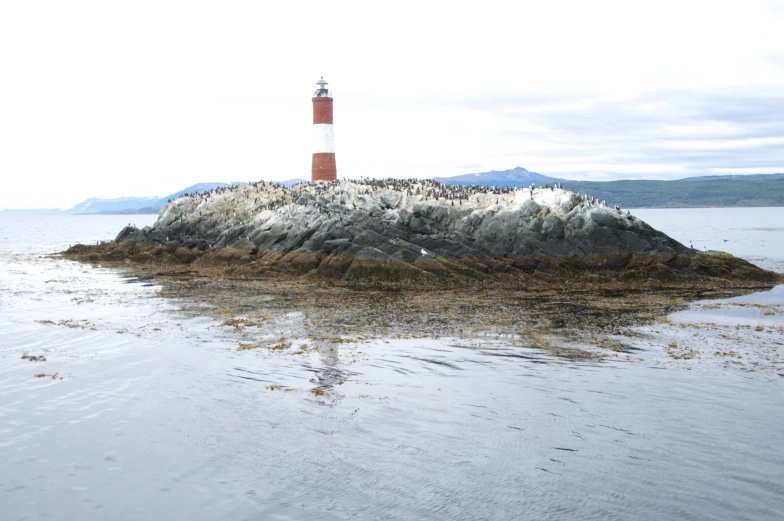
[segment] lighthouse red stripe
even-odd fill
[[[321,181],[319,180],[329,181],[336,180],[337,178],[335,155],[334,153],[314,153],[312,159],[312,181]]]
[[[313,103],[313,124],[333,124],[333,99],[329,97],[317,97],[312,99]]]

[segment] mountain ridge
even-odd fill
[[[447,177],[437,177],[432,179],[449,185],[461,184],[476,185],[480,184],[485,186],[498,187],[506,186],[519,187],[529,186],[533,184],[541,185],[563,181],[562,179],[543,175],[538,173],[532,172],[522,167],[518,166],[512,169],[501,171],[493,170],[488,172],[484,172]]]
[[[724,175],[698,176],[674,180],[642,180],[580,181],[546,176],[518,166],[512,169],[432,178],[447,185],[479,185],[493,187],[522,187],[556,183],[576,192],[589,194],[597,199],[606,200],[608,204],[629,208],[746,207],[784,206],[784,173],[770,174]],[[89,198],[66,210],[40,209],[18,210],[12,209],[0,210],[0,215],[52,215],[157,214],[168,201],[186,194],[207,192],[216,188],[241,185],[241,182],[227,183],[212,182],[208,183],[198,183],[164,197],[125,197],[110,199]],[[307,181],[304,179],[292,179],[276,183],[288,187]]]

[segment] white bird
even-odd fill
[[[427,255],[427,251],[424,249],[422,249],[421,252],[422,256],[426,256]]]

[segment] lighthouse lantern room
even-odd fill
[[[316,83],[318,87],[314,93],[312,100],[313,106],[313,120],[315,139],[312,160],[312,181],[331,181],[337,179],[334,145],[333,122],[333,100],[327,88],[328,83],[322,78]]]
[[[316,82],[318,89],[314,92],[314,97],[329,97],[329,93],[327,88],[328,82],[326,82],[322,76],[318,82]]]

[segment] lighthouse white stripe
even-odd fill
[[[334,145],[333,124],[314,124],[314,134],[313,153],[334,153]]]

